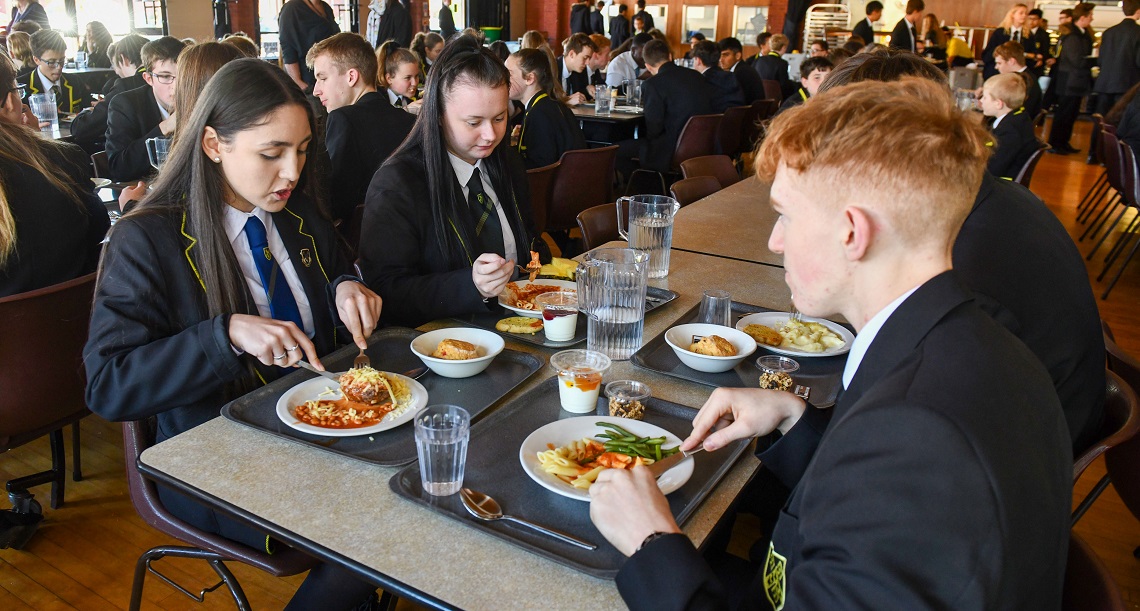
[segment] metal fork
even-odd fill
[[[365,353],[364,349],[362,347],[358,356],[354,358],[353,365],[353,369],[364,367],[370,367],[371,363],[370,359]]]
[[[802,315],[795,306],[794,302],[793,300],[790,307],[791,311],[790,320],[797,321],[801,321]]]

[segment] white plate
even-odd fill
[[[515,307],[507,303],[506,288],[503,293],[498,297],[498,301],[501,306],[520,315],[533,318],[541,318],[542,314],[540,310],[529,310]],[[571,289],[576,292],[577,288],[576,282],[563,280],[550,280],[536,279],[533,284],[556,286],[560,290]],[[532,283],[527,280],[520,280],[515,283],[521,288],[528,286]]]
[[[819,352],[810,352],[792,348],[776,347],[757,342],[757,346],[775,353],[798,357],[823,357],[847,354],[855,337],[847,328],[825,319],[806,316],[802,316],[802,322],[814,322],[822,324],[835,333],[845,342],[843,346]],[[779,331],[791,317],[790,313],[784,312],[762,312],[748,315],[740,318],[736,325],[736,329],[743,331],[748,324],[761,324]]]
[[[573,441],[585,438],[601,439],[595,436],[609,429],[598,426],[597,422],[613,423],[638,436],[647,437],[666,436],[666,441],[663,446],[671,448],[680,445],[682,440],[664,429],[645,422],[615,417],[590,415],[559,420],[538,428],[524,440],[519,452],[519,458],[525,472],[537,483],[551,491],[569,498],[585,501],[590,501],[589,491],[578,489],[543,470],[537,458],[538,453],[549,449],[547,444],[562,447]],[[694,470],[694,460],[683,460],[657,479],[657,483],[663,494],[668,494],[677,490],[689,480]]]
[[[411,421],[419,410],[427,405],[428,395],[426,390],[418,381],[399,374],[384,372],[401,379],[409,386],[412,395],[411,404],[403,413],[395,417],[389,414],[376,425],[365,427],[346,429],[334,429],[315,426],[300,422],[293,413],[293,408],[309,400],[317,399],[322,392],[330,388],[336,392],[322,398],[339,399],[341,395],[337,383],[324,377],[318,377],[301,383],[286,391],[278,400],[276,410],[279,419],[288,426],[299,431],[317,435],[335,437],[345,437],[365,435],[392,429]]]

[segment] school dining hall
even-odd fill
[[[0,609],[528,610],[533,609],[1140,609],[1140,261],[1140,0],[215,0],[0,0],[0,483]]]

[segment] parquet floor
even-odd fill
[[[58,510],[45,509],[47,519],[24,551],[0,550],[0,610],[41,609],[125,609],[128,605],[134,563],[140,553],[156,545],[176,543],[146,526],[132,509],[123,475],[122,448],[119,427],[92,416],[83,422],[83,455],[85,478],[81,483],[68,482],[65,506]],[[1110,486],[1076,528],[1108,565],[1130,607],[1140,608],[1140,562],[1131,553],[1140,543],[1140,523],[1129,513]],[[1099,172],[1076,156],[1060,157],[1046,155],[1037,169],[1033,187],[1076,237],[1080,232],[1075,222],[1076,204]],[[1108,301],[1099,301],[1102,317],[1111,323],[1120,344],[1134,355],[1140,352],[1140,262],[1134,262]],[[233,569],[257,610],[282,608],[302,579],[298,577],[278,579],[236,563]],[[208,595],[205,605],[196,604],[152,577],[144,593],[144,609],[233,609],[233,603],[223,591]],[[0,455],[0,481],[39,470],[51,463],[46,439]],[[170,559],[161,562],[172,576],[196,590],[214,582],[213,574],[204,563]],[[1080,499],[1104,473],[1102,460],[1090,467],[1076,487],[1075,496]],[[1074,145],[1085,148],[1090,124],[1080,123]],[[33,490],[46,505],[47,486]],[[1090,267],[1090,282],[1099,270],[1099,263]],[[1081,252],[1088,252],[1089,244],[1081,243]]]

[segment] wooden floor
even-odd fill
[[[119,427],[92,416],[83,422],[83,454],[85,481],[68,484],[65,506],[58,510],[45,509],[46,520],[24,551],[0,550],[0,610],[33,609],[125,609],[128,605],[134,563],[141,552],[156,545],[177,543],[153,531],[138,518],[131,505],[123,475],[122,447]],[[1109,566],[1129,606],[1140,609],[1140,562],[1131,555],[1140,542],[1140,523],[1129,513],[1110,486],[1076,528]],[[1079,235],[1075,207],[1099,171],[1076,156],[1062,157],[1046,155],[1037,170],[1033,186],[1074,235]],[[1099,301],[1102,317],[1111,324],[1122,347],[1140,356],[1140,262],[1134,261],[1108,301]],[[302,578],[277,579],[239,564],[231,565],[256,609],[282,608]],[[46,438],[0,456],[0,481],[46,468],[51,463]],[[151,576],[144,592],[144,609],[182,609],[203,608]],[[201,561],[165,560],[159,563],[175,579],[196,590],[214,582],[212,571]],[[1101,460],[1087,470],[1074,493],[1080,499],[1105,471]],[[233,602],[223,590],[207,596],[206,609],[233,609]],[[1086,148],[1089,124],[1080,123],[1073,145]],[[32,490],[46,506],[47,486]],[[1099,263],[1090,269],[1090,280],[1099,270]],[[1086,254],[1090,245],[1081,243],[1081,251]],[[1093,284],[1098,296],[1103,285]],[[736,531],[747,537],[748,528]]]

